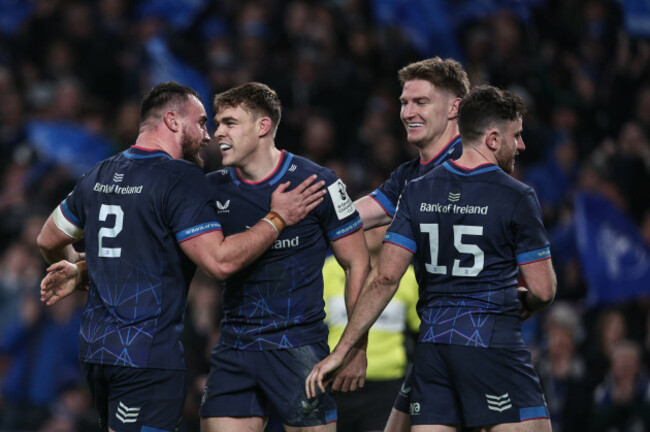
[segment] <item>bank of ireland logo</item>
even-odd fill
[[[116,414],[116,418],[125,424],[130,423],[136,423],[141,407],[129,407],[120,401],[117,410]]]
[[[485,394],[488,407],[488,409],[493,411],[502,412],[506,410],[511,408],[512,406],[511,400],[508,393],[499,396],[497,395],[491,395]]]
[[[122,182],[124,175],[125,174],[115,173],[114,172],[113,181],[117,183],[118,183]]]
[[[461,194],[459,193],[455,193],[449,192],[448,199],[451,202],[458,202],[460,199]]]

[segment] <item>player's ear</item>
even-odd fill
[[[165,124],[168,128],[174,132],[176,132],[180,130],[180,123],[176,112],[172,111],[168,111],[166,112],[165,112],[163,120]]]
[[[495,151],[498,149],[498,145],[500,137],[500,135],[498,129],[494,128],[487,130],[484,136],[485,143],[488,148],[493,151]]]
[[[458,117],[458,111],[461,100],[461,98],[453,98],[451,99],[450,100],[450,106],[449,110],[448,117],[450,120],[454,119]]]
[[[258,135],[261,137],[265,136],[270,133],[270,132],[272,128],[272,122],[270,118],[266,116],[262,116],[258,121],[259,123],[258,130]]]

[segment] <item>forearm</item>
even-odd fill
[[[399,282],[378,273],[373,269],[370,275],[371,280],[369,284],[364,287],[355,303],[351,316],[340,341],[335,350],[345,354],[366,335],[370,328],[390,301],[397,290]]]

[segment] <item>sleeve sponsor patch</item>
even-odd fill
[[[330,196],[337,216],[339,220],[343,219],[353,214],[355,210],[354,205],[347,192],[346,187],[342,180],[339,179],[327,187]]]

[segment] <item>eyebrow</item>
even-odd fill
[[[214,120],[216,123],[220,123],[228,121],[236,121],[236,119],[234,117],[230,116],[226,116],[220,119],[222,120],[220,122],[217,117],[216,115],[214,118]]]

